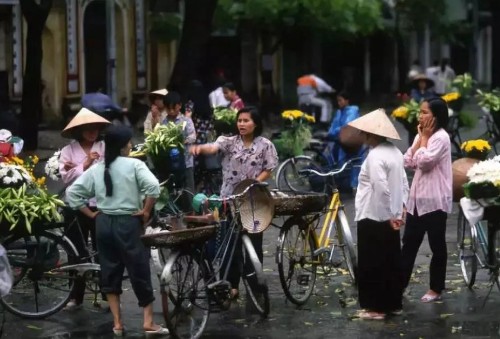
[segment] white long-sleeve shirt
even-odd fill
[[[380,144],[371,150],[362,165],[359,176],[358,185],[355,201],[356,214],[355,219],[357,221],[365,219],[370,219],[376,221],[386,221],[394,218],[401,219],[403,214],[403,208],[408,198],[409,188],[404,166],[403,155],[399,149],[388,141]]]

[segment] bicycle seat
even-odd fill
[[[213,224],[215,223],[215,219],[213,215],[214,214],[205,214],[203,215],[192,215],[184,216],[184,221],[189,224],[208,225]]]

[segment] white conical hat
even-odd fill
[[[385,112],[385,110],[380,108],[364,115],[359,118],[348,123],[348,125],[365,132],[389,138],[394,139],[400,140],[401,139],[396,129],[390,120]]]
[[[104,118],[86,108],[82,108],[68,124],[65,128],[61,133],[61,136],[68,138],[72,138],[73,136],[72,134],[75,128],[82,125],[91,124],[102,124],[103,127],[108,124],[110,124],[110,122]]]
[[[151,95],[159,95],[164,96],[168,94],[168,90],[165,88],[161,89],[160,89],[150,92]]]

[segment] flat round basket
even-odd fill
[[[282,192],[276,191],[271,193],[275,206],[275,216],[286,215],[302,215],[310,213],[319,212],[325,209],[328,201],[328,195],[321,193],[302,193],[298,194],[293,192]]]
[[[249,233],[260,233],[267,229],[271,223],[274,215],[274,202],[269,191],[266,187],[258,186],[254,186],[240,199],[236,202],[239,207],[240,217],[242,225]],[[239,183],[234,189],[233,194],[239,194],[245,190],[250,185],[258,181],[251,179],[246,179]]]
[[[145,235],[141,236],[141,239],[146,246],[163,247],[173,247],[196,243],[204,242],[210,238],[215,235],[216,230],[216,226],[203,226],[205,227],[200,227],[182,230],[168,231],[164,231],[157,233]]]

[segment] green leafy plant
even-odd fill
[[[278,138],[273,141],[278,153],[279,154],[284,157],[302,155],[304,150],[310,143],[312,136],[310,124],[315,122],[314,117],[297,110],[289,110],[282,113],[282,117],[290,126],[285,129]]]
[[[478,105],[483,108],[488,110],[491,112],[495,112],[500,111],[500,89],[495,89],[491,92],[485,92],[478,89],[477,91],[476,98],[479,100]]]
[[[176,124],[172,122],[168,122],[167,124],[163,125],[157,125],[152,132],[147,132],[144,145],[144,149],[146,153],[154,157],[158,156],[163,153],[173,148],[184,149],[184,138],[183,131],[185,127],[185,123],[181,124]]]
[[[235,109],[224,107],[216,107],[213,112],[214,116],[214,120],[217,121],[225,123],[230,125],[234,125],[236,124],[236,120],[237,112]]]
[[[452,82],[452,88],[459,93],[462,98],[468,99],[471,95],[474,86],[476,82],[472,77],[470,73],[463,73],[465,74],[458,75]]]

